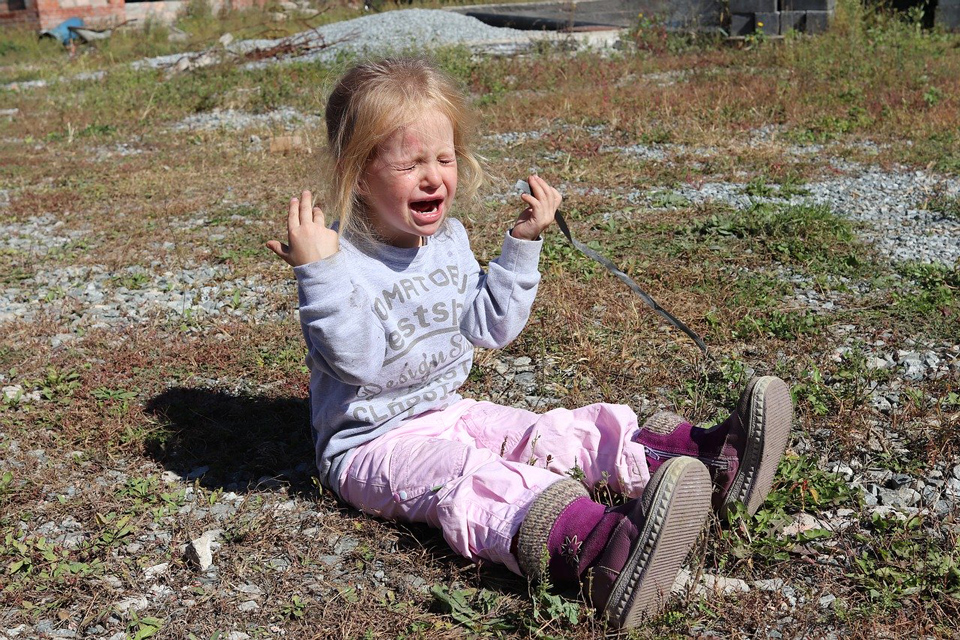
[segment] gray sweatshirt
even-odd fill
[[[421,248],[405,249],[356,239],[349,234],[341,234],[339,252],[327,259],[296,267],[302,328],[307,348],[307,363],[311,372],[311,416],[320,480],[327,487],[339,493],[339,479],[350,450],[398,426],[404,420],[429,410],[444,408],[462,399],[457,392],[471,370],[474,345],[489,348],[503,347],[514,339],[526,324],[540,278],[538,263],[542,242],[520,240],[506,234],[501,255],[483,272],[471,251],[465,229],[457,219],[451,219]]]

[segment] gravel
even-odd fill
[[[228,553],[230,540],[216,541],[219,529],[229,523],[269,521],[282,530],[299,531],[303,539],[325,548],[303,588],[320,598],[335,596],[343,588],[369,589],[385,594],[398,589],[429,590],[429,583],[417,575],[394,571],[377,560],[358,570],[352,556],[363,552],[364,541],[350,534],[330,535],[328,508],[285,490],[293,479],[305,486],[312,467],[307,462],[276,477],[227,477],[215,502],[201,487],[201,482],[217,484],[206,465],[178,472],[149,465],[140,474],[156,474],[171,491],[183,491],[183,504],[150,527],[142,527],[117,553],[141,559],[136,579],[108,574],[97,578],[116,615],[102,618],[84,630],[62,629],[60,623],[44,617],[32,625],[0,626],[0,637],[122,637],[130,612],[161,610],[172,616],[198,603],[187,596],[205,588],[227,592],[237,613],[255,614],[271,595],[268,580],[259,576],[228,587],[218,575],[217,558]],[[103,265],[63,267],[42,259],[91,234],[89,229],[70,227],[48,213],[0,227],[0,250],[30,256],[37,269],[0,287],[0,322],[32,320],[41,312],[60,324],[60,333],[51,339],[52,347],[80,337],[89,327],[117,328],[155,318],[261,322],[292,321],[289,312],[268,309],[262,303],[269,286],[253,278],[236,277],[228,266],[193,263],[172,271],[160,260],[111,272]],[[908,395],[919,383],[960,379],[960,344],[953,340],[901,342],[886,332],[863,337],[858,327],[834,322],[828,327],[836,347],[825,358],[841,365],[862,357],[867,367],[885,373],[866,393],[874,411],[870,429],[875,435],[863,444],[861,457],[821,460],[823,466],[863,493],[866,516],[902,518],[915,514],[932,514],[923,522],[932,537],[957,534],[956,516],[960,510],[960,460],[941,460],[925,469],[902,474],[864,464],[872,451],[907,456],[912,446],[905,426],[890,418],[917,400]],[[767,202],[819,202],[862,224],[860,233],[892,261],[939,262],[950,266],[960,261],[960,221],[945,219],[921,207],[931,193],[960,194],[958,181],[926,171],[880,168],[824,157],[840,175],[804,185],[810,194],[785,200],[772,195]],[[43,515],[92,487],[114,490],[130,478],[137,461],[112,460],[120,472],[83,461],[83,455],[54,454],[27,446],[1,434],[0,469],[50,468],[62,474],[64,486],[46,487],[31,508],[36,521],[17,522],[17,531],[46,535],[65,549],[78,549],[95,534],[75,518]],[[592,383],[588,372],[562,366],[551,358],[514,357],[501,351],[481,354],[480,365],[497,374],[494,401],[542,411],[558,405],[567,379],[586,387]],[[703,596],[766,591],[781,598],[782,629],[790,629],[790,612],[809,603],[826,610],[844,603],[816,585],[772,580],[744,581],[708,574],[685,584]],[[784,305],[828,316],[841,311],[851,296],[870,294],[869,284],[840,280],[822,288],[808,276],[777,266],[774,276],[791,285]],[[197,115],[180,123],[181,129],[214,128],[241,131],[256,127],[312,124],[311,117],[283,108],[273,113],[256,115],[233,111]],[[692,203],[719,201],[744,210],[759,199],[744,195],[742,182],[714,182],[665,190]],[[650,162],[673,162],[679,155],[707,158],[720,150],[669,145],[603,146],[602,152],[630,155]],[[783,535],[819,528],[837,532],[855,525],[864,515],[847,508],[791,521]],[[0,373],[0,400],[9,404],[48,402],[37,392],[9,382]],[[298,561],[275,547],[258,567],[263,575],[290,571]],[[663,189],[615,194],[631,204],[671,207]],[[511,146],[540,138],[544,131],[501,133],[485,138],[484,146]],[[793,452],[820,456],[823,448],[809,440],[830,437],[829,433],[795,434]],[[667,407],[664,396],[626,398],[642,416]],[[352,22],[386,30],[382,13]],[[445,20],[472,20],[449,12],[389,12],[392,20],[399,14],[443,14]],[[204,226],[203,218],[182,221],[184,230]],[[832,389],[846,382],[825,374],[823,383]],[[175,581],[189,582],[191,591],[173,591]],[[0,212],[9,205],[8,193],[0,190]],[[833,564],[832,554],[821,553],[815,561]],[[809,147],[790,147],[788,154],[806,154]],[[105,154],[126,153],[129,147],[117,146]],[[397,31],[394,42],[410,38]],[[226,637],[249,637],[236,630]]]
[[[462,45],[477,51],[508,54],[530,47],[535,36],[530,32],[489,26],[474,18],[447,11],[419,9],[411,9],[372,14],[351,20],[332,23],[294,36],[286,40],[292,44],[312,46],[325,43],[327,47],[302,55],[285,58],[283,62],[331,61],[346,54],[371,55],[417,52],[445,46]],[[269,49],[284,41],[262,39],[233,42],[226,48],[231,52],[239,55],[255,49]],[[174,54],[146,59],[135,63],[134,67],[168,68],[188,54]],[[245,68],[259,68],[277,63],[275,59],[246,63]]]

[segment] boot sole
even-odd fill
[[[614,584],[604,613],[609,623],[619,628],[635,628],[646,618],[652,617],[663,608],[671,594],[671,590],[682,563],[698,538],[711,509],[711,480],[705,465],[689,456],[669,459],[658,471],[662,471],[650,503],[649,515],[629,559]]]
[[[743,457],[740,464],[739,471],[732,484],[728,495],[720,511],[721,517],[732,503],[738,501],[744,504],[749,515],[753,516],[765,500],[771,489],[778,465],[789,440],[793,411],[789,388],[781,379],[771,376],[757,378],[747,395],[746,418],[747,439]]]

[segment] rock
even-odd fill
[[[831,594],[827,594],[819,598],[818,603],[821,609],[831,608],[836,600],[836,596]]]
[[[903,511],[887,505],[881,505],[872,508],[870,511],[871,516],[875,515],[884,518],[891,517],[904,522],[907,518]]]
[[[908,380],[918,381],[922,380],[927,369],[926,365],[920,355],[916,352],[900,350],[898,354],[899,359],[904,368],[904,375]]]
[[[185,553],[185,559],[189,562],[197,566],[202,571],[206,571],[212,564],[212,545],[214,541],[221,533],[221,529],[214,529],[206,532],[198,538],[193,540],[186,546]]]
[[[349,553],[356,549],[359,545],[359,541],[355,537],[347,535],[339,536],[333,547],[334,554],[341,555]]]
[[[109,574],[106,574],[100,578],[101,582],[113,589],[118,590],[122,588],[123,584],[121,580],[117,576]]]
[[[224,47],[228,47],[234,40],[234,36],[230,33],[225,33],[220,37],[218,41],[220,45]]]
[[[773,579],[763,579],[754,581],[753,586],[759,590],[769,592],[773,592],[782,590],[786,584],[785,580],[778,578]]]
[[[125,613],[131,610],[140,611],[147,608],[148,604],[148,599],[144,596],[127,597],[115,604],[113,608],[118,612]]]
[[[953,503],[949,501],[945,500],[938,500],[934,505],[934,510],[939,517],[944,517],[950,514],[953,509]]]
[[[429,592],[430,586],[426,580],[419,576],[411,574],[405,574],[402,579],[414,592],[425,593]]]
[[[895,490],[883,488],[878,490],[878,499],[880,504],[896,508],[912,507],[920,501],[921,496],[919,492],[909,487],[902,487]]]
[[[715,576],[710,574],[704,574],[702,577],[702,582],[707,589],[722,595],[730,595],[736,593],[746,593],[750,591],[750,587],[745,581],[738,579],[719,576]]]
[[[169,568],[169,562],[164,562],[144,569],[144,575],[146,579],[151,580],[165,574]]]
[[[202,466],[194,469],[189,472],[186,476],[186,480],[193,480],[198,479],[205,475],[210,470],[210,466]]]
[[[149,591],[153,597],[154,600],[162,600],[174,594],[173,589],[168,586],[159,584],[153,584],[149,589]]]
[[[698,583],[691,586],[693,575],[688,569],[681,569],[674,582],[672,593],[679,594],[691,589],[694,594],[701,596],[712,594],[725,596],[740,593],[746,593],[750,591],[750,586],[743,580],[708,574],[701,575]]]
[[[783,536],[794,537],[805,531],[816,529],[828,529],[827,525],[810,514],[804,513],[799,513],[794,519],[792,523],[784,527],[782,534]]]
[[[854,473],[853,469],[849,465],[838,462],[830,467],[830,472],[839,476],[849,483],[853,479]]]
[[[946,480],[946,491],[954,495],[960,495],[960,479],[953,477]]]
[[[249,596],[256,597],[262,596],[263,592],[259,587],[253,584],[249,583],[245,583],[240,585],[235,588],[237,592],[245,594]]]
[[[238,606],[238,610],[245,613],[254,611],[259,610],[260,606],[254,601],[250,600],[242,603]]]

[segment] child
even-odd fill
[[[426,62],[412,59],[390,59],[356,66],[342,77],[328,100],[326,119],[332,164],[330,205],[340,222],[329,229],[307,190],[289,203],[288,244],[272,241],[267,246],[293,267],[298,283],[301,321],[311,373],[311,417],[321,482],[358,509],[389,519],[430,523],[464,557],[495,561],[531,579],[549,579],[556,585],[581,585],[588,600],[614,627],[632,627],[664,605],[681,564],[709,514],[712,491],[717,509],[741,500],[754,512],[768,492],[789,431],[792,410],[786,385],[771,376],[753,381],[730,419],[710,430],[697,429],[673,414],[659,413],[638,430],[635,414],[626,406],[604,404],[540,414],[462,398],[457,392],[471,370],[474,346],[494,348],[509,344],[525,326],[537,289],[541,234],[553,221],[562,197],[543,178],[530,176],[531,195],[520,195],[525,207],[504,237],[501,255],[483,272],[471,251],[463,225],[449,215],[457,190],[474,195],[483,174],[471,147],[472,121],[464,100],[453,82]],[[589,487],[607,478],[612,489],[631,500],[611,509],[592,501],[584,485],[567,474],[576,467]]]

